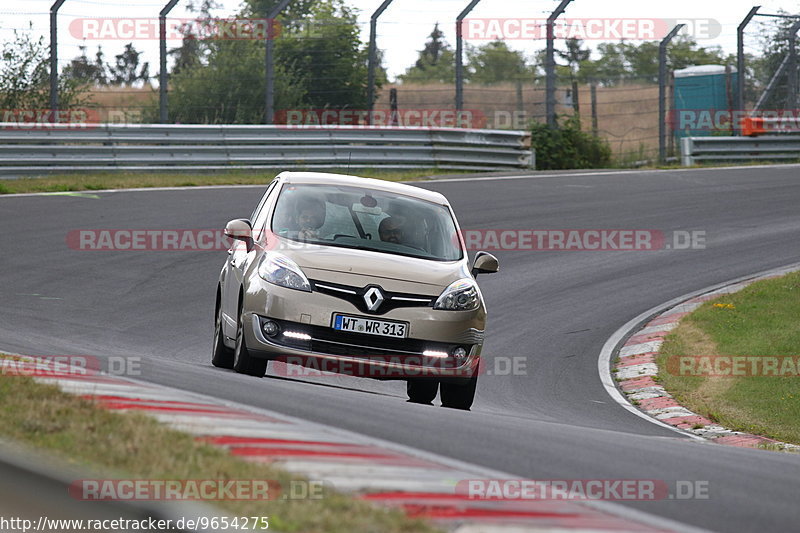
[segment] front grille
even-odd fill
[[[432,307],[438,296],[393,292],[387,291],[377,285],[371,284],[364,287],[358,287],[318,280],[309,280],[312,285],[312,290],[347,301],[354,305],[360,312],[375,315],[382,315],[394,309],[406,307]],[[369,309],[364,297],[367,291],[374,287],[379,288],[385,300],[374,310]]]

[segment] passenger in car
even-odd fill
[[[319,239],[318,229],[323,226],[326,216],[326,210],[324,202],[316,198],[302,199],[298,204],[296,217],[295,221],[299,229],[298,234],[298,238],[304,240]]]

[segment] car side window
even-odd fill
[[[277,181],[273,181],[268,188],[263,197],[261,202],[254,212],[252,220],[252,228],[256,234],[255,237],[257,241],[261,239],[262,232],[269,210],[268,204],[271,197],[276,189]]]

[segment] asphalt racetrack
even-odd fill
[[[601,384],[596,363],[603,344],[621,325],[642,312],[678,296],[737,277],[800,261],[800,167],[792,166],[673,171],[573,173],[552,177],[444,180],[417,184],[444,193],[454,206],[463,230],[623,229],[659,230],[672,242],[673,231],[705,231],[705,249],[665,249],[644,251],[496,250],[502,272],[478,277],[490,312],[484,354],[518,362],[516,375],[499,366],[480,378],[476,402],[471,412],[406,403],[404,384],[346,377],[328,378],[247,377],[210,366],[215,282],[226,255],[224,251],[87,251],[68,247],[68,232],[87,229],[220,229],[230,219],[249,216],[264,188],[247,187],[95,193],[99,198],[63,195],[0,197],[2,260],[0,324],[0,349],[25,354],[141,357],[142,379],[306,418],[532,479],[646,479],[708,482],[709,498],[622,503],[629,507],[714,531],[796,531],[800,522],[800,456],[697,442],[635,416],[613,401]]]

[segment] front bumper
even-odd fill
[[[459,380],[472,377],[478,369],[483,341],[485,310],[483,306],[473,311],[460,312],[435,310],[430,307],[399,308],[380,315],[366,315],[347,301],[320,293],[308,293],[265,284],[267,285],[245,296],[244,331],[248,348],[255,357],[273,359],[330,372],[380,379],[402,379],[435,378]],[[334,313],[363,316],[374,319],[407,322],[409,326],[407,339],[395,339],[363,334],[340,332],[331,327]],[[266,335],[262,329],[263,321],[269,318],[280,324],[281,332],[290,331],[295,335],[287,337],[280,334],[272,337]],[[442,357],[438,352],[450,354],[458,346],[463,347],[467,355],[460,357]],[[436,358],[425,353],[437,352]]]

